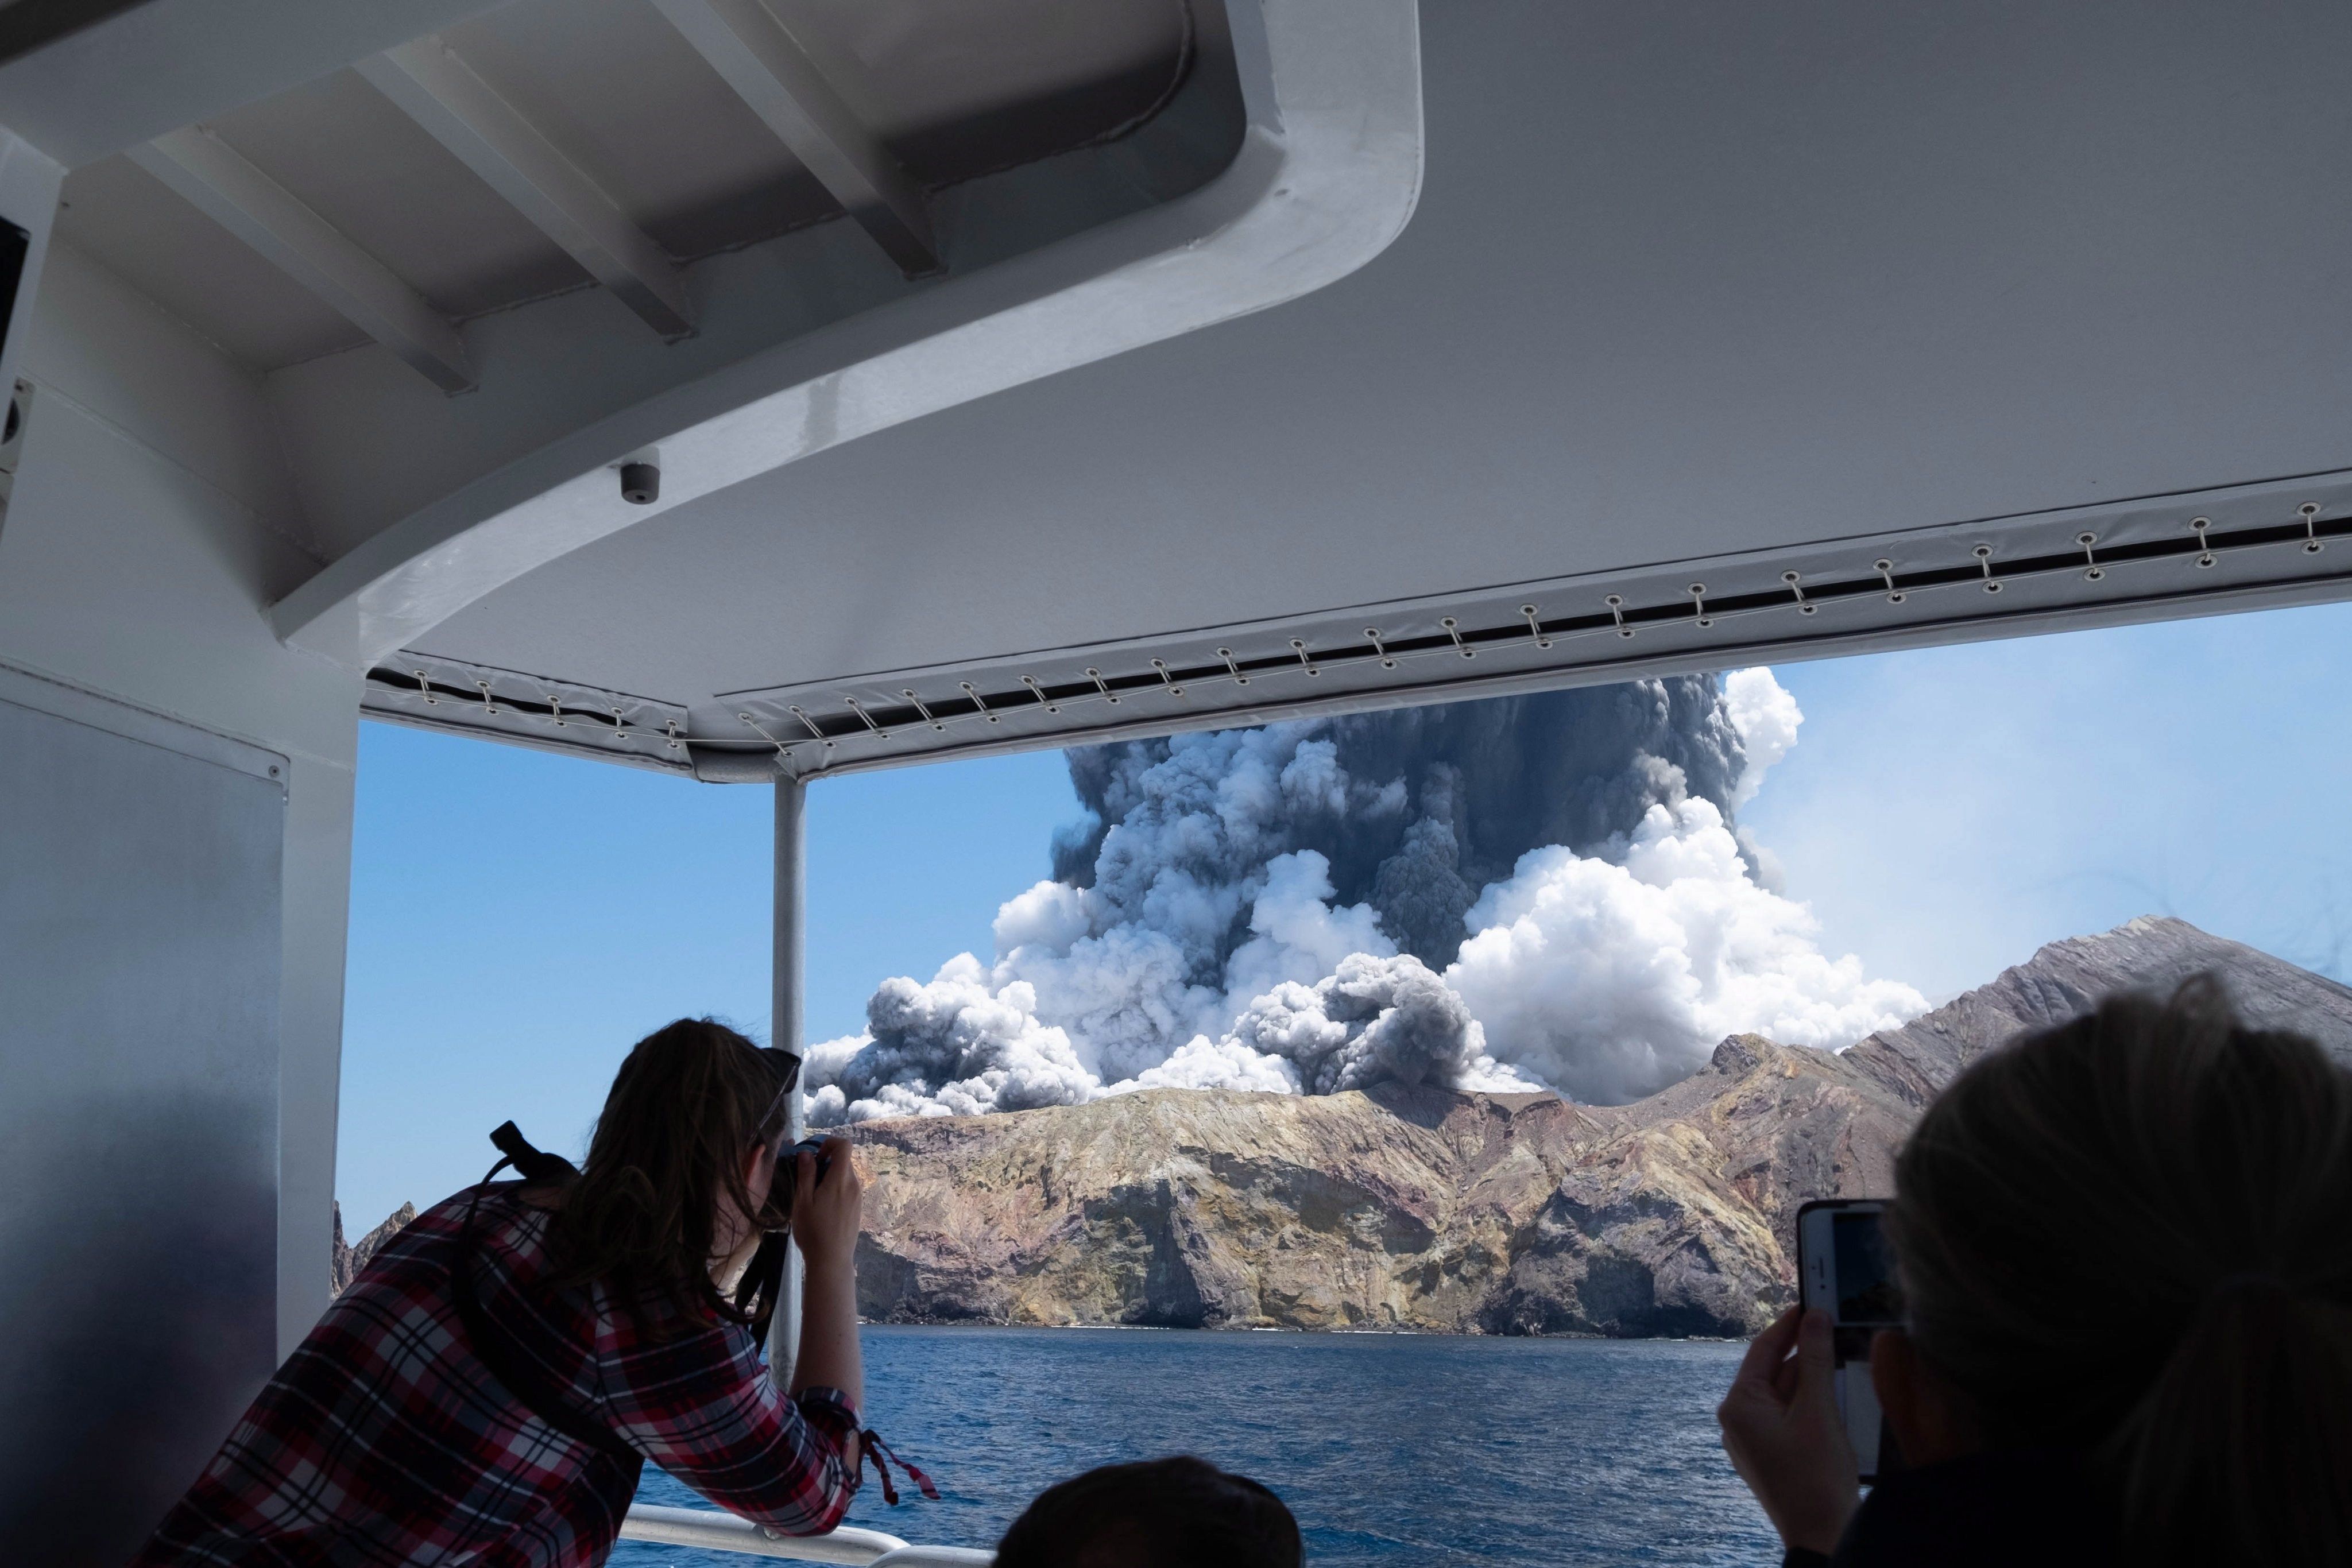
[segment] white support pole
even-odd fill
[[[184,129],[127,151],[128,157],[228,230],[339,313],[450,394],[471,391],[476,382],[457,329],[390,269],[226,144],[199,129]]]
[[[437,37],[427,37],[358,63],[359,73],[666,339],[689,335],[695,325],[682,280],[668,258],[604,190]]]
[[[927,194],[855,115],[796,40],[760,0],[654,0],[655,5],[908,277],[935,273],[943,266],[929,222]]]
[[[775,815],[771,1044],[799,1054],[803,1052],[803,976],[804,951],[805,878],[804,784],[796,777],[780,774],[775,784]],[[802,1300],[802,1260],[797,1246],[788,1249],[782,1288],[771,1322],[769,1347],[772,1375],[779,1388],[788,1388],[797,1356]],[[788,1106],[789,1142],[798,1142],[804,1134],[803,1094],[794,1092]]]

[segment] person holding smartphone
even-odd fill
[[[679,1019],[636,1044],[618,1071],[579,1173],[501,1128],[498,1136],[526,1178],[467,1189],[423,1214],[381,1249],[256,1399],[210,1464],[134,1561],[134,1566],[457,1562],[588,1568],[608,1555],[647,1458],[723,1508],[784,1534],[821,1534],[841,1520],[860,1480],[862,1381],[853,1274],[862,1190],[845,1140],[797,1156],[778,1171],[799,1062],[709,1020]],[[758,1350],[782,1260],[743,1278],[764,1236],[788,1229],[804,1261],[802,1329],[791,1388],[778,1389]]]
[[[1882,1216],[1899,1287],[1900,1324],[1874,1333],[1866,1367],[1889,1437],[1870,1497],[1862,1500],[1840,1393],[1834,1312],[1792,1309],[1755,1341],[1718,1412],[1727,1452],[1783,1538],[1787,1565],[2129,1563],[2161,1568],[2230,1563],[2294,1568],[2352,1563],[2352,1072],[2305,1038],[2237,1024],[2215,983],[2194,979],[2168,1001],[2121,996],[2066,1025],[2017,1040],[1968,1069],[1928,1108],[1896,1163],[1896,1194]]]

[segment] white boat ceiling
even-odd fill
[[[79,163],[56,232],[260,376],[292,476],[279,520],[313,564],[274,612],[281,636],[366,670],[375,716],[738,780],[1683,670],[2340,597],[2352,578],[2352,105],[2336,85],[2352,40],[2346,6],[1440,0],[521,0],[496,8],[408,4],[377,55]],[[0,110],[71,146],[81,123],[0,68]],[[661,468],[657,502],[624,502],[615,468],[635,458]]]

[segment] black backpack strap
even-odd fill
[[[469,1345],[492,1377],[548,1427],[623,1465],[634,1491],[644,1457],[605,1425],[566,1403],[523,1365],[512,1336],[485,1311],[476,1289],[474,1268],[478,1244],[477,1209],[483,1188],[504,1167],[512,1163],[530,1180],[531,1171],[509,1145],[508,1136],[536,1162],[550,1161],[570,1173],[570,1162],[535,1151],[509,1121],[491,1135],[506,1156],[490,1169],[468,1203],[450,1263],[453,1301]]]
[[[521,1134],[516,1124],[509,1119],[490,1134],[490,1140],[505,1157],[492,1169],[492,1173],[509,1163],[529,1184],[541,1185],[568,1181],[581,1174],[572,1163],[559,1155],[540,1151]]]
[[[772,1232],[765,1234],[736,1285],[731,1300],[735,1309],[749,1315],[751,1332],[756,1341],[765,1343],[775,1305],[782,1296],[782,1277],[789,1244],[785,1233]]]

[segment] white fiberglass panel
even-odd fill
[[[144,741],[0,699],[0,1534],[15,1561],[66,1565],[121,1563],[192,1479],[276,1363],[281,869],[287,795],[266,764],[235,768],[163,745],[182,727],[140,716]],[[188,731],[189,745],[219,754],[229,745]]]

